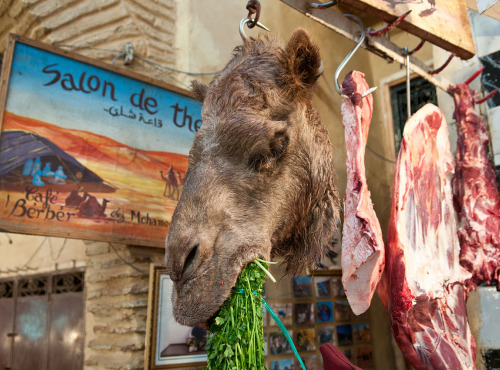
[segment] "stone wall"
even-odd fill
[[[88,262],[86,273],[86,332],[85,369],[142,369],[144,365],[144,355],[148,296],[149,270],[151,263],[162,264],[164,254],[162,249],[138,247],[120,244],[88,242],[86,251]]]
[[[149,60],[166,65],[173,65],[175,61],[175,35],[176,1],[172,0],[50,0],[1,0],[0,5],[0,53],[4,52],[8,33],[14,33],[44,42],[100,60],[111,61],[125,49],[125,43],[130,42],[134,48],[134,52]],[[129,68],[137,72],[159,79],[165,78],[164,71],[149,63],[137,59]]]

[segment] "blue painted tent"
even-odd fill
[[[59,147],[50,141],[42,137],[31,132],[20,130],[7,130],[2,132],[0,139],[0,177],[5,177],[11,174],[11,178],[21,178],[24,166],[27,161],[41,158],[42,163],[50,162],[53,169],[61,165],[69,181],[78,184],[98,183],[104,187],[101,191],[115,191],[114,187],[104,183],[103,179],[95,173],[87,168],[73,157],[65,152]]]

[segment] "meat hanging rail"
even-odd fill
[[[338,33],[354,42],[358,41],[360,32],[359,25],[355,22],[343,16],[343,14],[332,9],[312,8],[310,0],[280,0],[283,2],[326,27]],[[383,37],[373,37],[368,33],[364,41],[360,46],[391,62],[395,61],[403,65],[407,62],[404,48],[395,44],[388,39]],[[409,55],[410,69],[437,87],[447,92],[451,82],[441,76],[437,75],[434,69],[412,55]]]

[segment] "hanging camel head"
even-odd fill
[[[235,54],[228,64],[207,87],[193,81],[193,92],[203,103],[202,112],[203,124],[195,137],[189,156],[189,164],[182,194],[174,213],[166,241],[166,265],[174,285],[173,293],[174,317],[180,324],[193,325],[205,322],[217,312],[229,295],[243,267],[257,258],[269,259],[282,256],[288,272],[294,274],[318,261],[332,244],[337,228],[339,200],[335,186],[331,144],[326,129],[312,105],[313,85],[322,72],[319,52],[305,31],[297,30],[283,49],[277,40],[263,39],[249,40],[235,50]]]

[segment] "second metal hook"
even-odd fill
[[[345,58],[338,67],[335,73],[334,77],[334,81],[336,89],[339,94],[342,94],[340,86],[338,82],[338,78],[342,70],[349,61],[365,40],[366,32],[364,25],[361,19],[357,16],[349,14],[344,14],[344,16],[352,19],[356,21],[360,25],[361,31],[361,35],[356,45],[353,49]],[[372,93],[377,87],[373,87],[365,92],[362,96],[364,97]]]
[[[255,22],[252,18],[248,17],[241,19],[239,26],[239,32],[241,37],[244,41],[248,39],[244,31],[244,27],[247,23],[251,22],[255,25],[267,31],[270,31],[270,29],[266,27],[266,26],[259,22]]]

